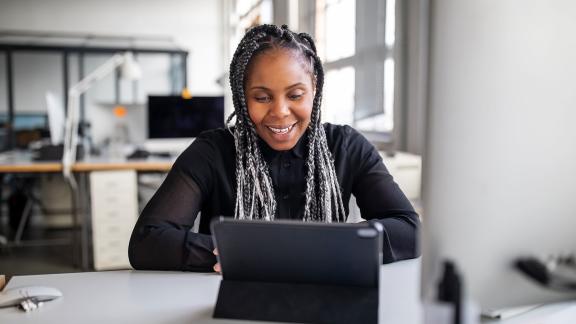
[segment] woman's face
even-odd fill
[[[305,132],[310,122],[314,96],[314,87],[310,70],[295,51],[287,49],[272,49],[257,56],[253,59],[248,68],[245,89],[245,94],[250,118],[255,125],[258,134],[273,150],[282,151],[292,149]]]

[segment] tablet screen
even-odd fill
[[[223,278],[227,280],[327,284],[373,287],[378,285],[382,246],[382,230],[378,223],[345,224],[341,223],[309,223],[290,221],[251,221],[222,218],[212,224],[213,238],[218,249]]]

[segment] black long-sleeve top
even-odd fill
[[[200,271],[211,271],[216,259],[212,252],[214,247],[210,232],[210,222],[214,217],[234,215],[235,197],[235,149],[233,136],[228,130],[220,129],[202,133],[178,158],[163,183],[144,209],[134,228],[129,245],[129,256],[132,266],[137,269]],[[328,145],[333,157],[338,180],[342,190],[342,196],[347,215],[350,196],[354,195],[362,217],[367,220],[380,222],[384,228],[384,263],[416,257],[418,253],[417,242],[419,218],[408,200],[388,172],[375,148],[359,133],[350,127],[324,124]],[[305,133],[293,149],[279,152],[270,148],[264,141],[259,141],[263,156],[269,166],[277,202],[276,219],[302,219],[304,214],[306,168],[305,163],[307,137]],[[199,233],[190,231],[200,211]]]

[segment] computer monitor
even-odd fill
[[[493,1],[465,2],[439,0],[431,3],[431,22],[428,118],[423,186],[423,296],[427,299],[435,298],[443,260],[453,260],[464,280],[464,293],[486,310],[511,306],[536,304],[576,298],[576,292],[558,292],[540,285],[517,270],[514,264],[518,258],[527,256],[548,257],[576,253],[576,101],[574,82],[576,71],[576,39],[572,36],[576,27],[576,3],[567,1],[539,2]]]
[[[44,130],[47,129],[47,117],[46,113],[18,113],[14,115],[12,126],[12,130],[16,131],[35,130],[40,129]],[[5,127],[8,120],[8,114],[0,114],[0,127]]]
[[[26,112],[24,113],[18,113],[14,114],[11,126],[14,133],[14,143],[17,148],[26,148],[32,142],[40,140],[43,138],[49,136],[47,116],[45,113],[33,112]],[[0,150],[9,147],[6,142],[7,140],[8,114],[0,114]]]
[[[202,132],[207,130],[224,127],[224,96],[195,96],[190,99],[185,99],[180,96],[148,96],[148,139],[145,144],[145,148],[150,151],[165,151],[169,152],[182,151],[197,136]]]

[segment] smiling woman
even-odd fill
[[[299,64],[301,58],[288,49],[274,49],[254,58],[248,69],[248,76],[246,84],[246,99],[250,118],[254,124],[258,135],[273,149],[279,151],[285,151],[293,148],[309,126],[314,95],[313,76],[310,66]]]
[[[230,83],[233,96],[234,112],[228,119],[228,123],[236,116],[235,125],[227,129],[214,130],[201,134],[179,157],[162,185],[143,211],[133,231],[129,249],[131,264],[138,269],[158,269],[204,271],[219,270],[210,231],[211,220],[220,216],[233,216],[238,219],[260,219],[264,220],[287,219],[322,222],[346,222],[350,197],[354,195],[363,218],[371,222],[380,222],[384,229],[383,259],[386,263],[418,256],[416,235],[419,225],[419,217],[386,169],[378,152],[362,135],[350,127],[321,123],[320,117],[324,76],[322,64],[316,53],[315,43],[308,34],[291,32],[286,26],[262,25],[248,31],[238,46],[230,65]],[[190,231],[199,211],[201,215],[198,234]]]

